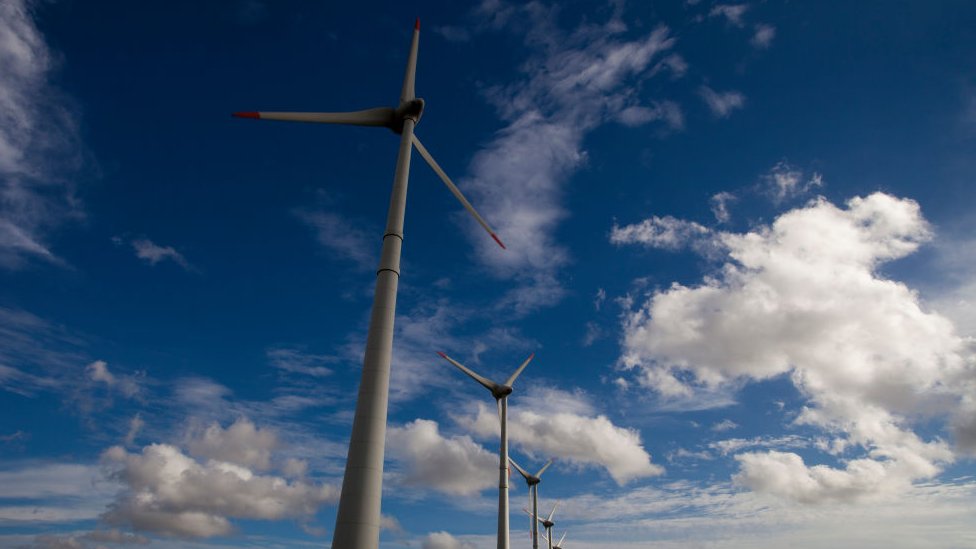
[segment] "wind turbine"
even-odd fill
[[[548,549],[553,549],[551,530],[555,523],[551,520],[558,504],[558,501],[554,506],[546,519],[539,518],[537,515],[531,513],[526,509],[522,509],[527,513],[542,524],[546,532],[544,536],[548,544]]]
[[[233,116],[253,119],[385,127],[400,135],[400,144],[374,294],[360,384],[332,544],[333,549],[377,549],[379,542],[381,500],[389,385],[396,298],[400,269],[400,260],[411,151],[414,146],[464,207],[501,247],[505,247],[492,229],[466,199],[414,134],[414,128],[421,118],[426,103],[415,95],[415,79],[420,25],[419,17],[415,24],[398,106],[373,108],[354,112],[237,112]]]
[[[490,391],[496,400],[500,421],[499,479],[499,498],[497,544],[497,549],[509,549],[509,530],[508,463],[507,419],[507,398],[513,391],[512,384],[528,364],[535,357],[533,352],[503,384],[496,383],[476,373],[448,356],[442,352],[437,353]]]
[[[550,545],[552,549],[563,549],[561,546],[568,532],[564,532],[564,533],[561,537],[558,543]],[[548,537],[546,537],[547,542],[549,542],[550,541]]]
[[[541,481],[541,476],[544,472],[552,463],[551,459],[534,475],[530,474],[517,464],[513,459],[509,457],[509,461],[523,477],[528,486],[532,500],[532,512],[533,516],[537,515],[538,507],[538,485]],[[531,522],[531,528],[533,545],[533,549],[538,549],[538,523],[533,519]]]

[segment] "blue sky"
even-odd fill
[[[490,377],[505,378],[529,353],[537,353],[510,397],[511,455],[532,470],[554,457],[539,491],[543,510],[559,501],[556,531],[569,530],[566,547],[964,547],[976,543],[970,512],[976,504],[976,389],[973,179],[976,136],[976,8],[966,2],[756,2],[370,3],[355,6],[300,2],[6,2],[0,5],[0,503],[0,544],[7,546],[304,547],[330,543],[397,145],[397,137],[383,129],[260,122],[230,118],[234,110],[335,111],[394,105],[415,16],[422,20],[417,92],[428,104],[416,134],[509,246],[501,251],[463,211],[417,154],[412,165],[394,349],[381,546],[432,549],[494,547],[497,421],[490,395],[436,356],[442,350]],[[512,546],[528,546],[525,486],[512,481]]]

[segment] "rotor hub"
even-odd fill
[[[401,103],[394,111],[393,123],[391,128],[397,135],[402,133],[403,124],[405,119],[409,119],[413,120],[415,124],[419,122],[425,106],[425,101],[421,98],[417,98]]]
[[[492,389],[493,396],[497,399],[500,399],[506,397],[512,393],[513,391],[512,387],[504,385],[499,385]]]

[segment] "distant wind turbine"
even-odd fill
[[[533,516],[537,515],[538,509],[538,485],[541,481],[541,476],[552,463],[551,459],[534,475],[530,474],[517,464],[514,460],[509,457],[509,461],[523,477],[527,483],[532,501],[532,512]],[[533,549],[538,549],[538,524],[534,517],[531,521],[531,531],[532,535]]]
[[[505,247],[496,234],[466,199],[414,134],[414,128],[421,118],[426,103],[415,95],[415,74],[417,59],[420,23],[418,17],[413,33],[399,103],[396,108],[382,107],[353,112],[320,113],[316,112],[236,112],[233,116],[253,119],[385,127],[400,135],[400,143],[376,283],[359,390],[332,544],[333,549],[377,549],[379,542],[382,483],[391,360],[396,298],[400,269],[400,260],[411,151],[414,146],[464,207],[501,247]]]
[[[529,356],[503,384],[496,383],[476,373],[448,356],[442,352],[438,354],[490,391],[496,400],[500,422],[499,479],[499,498],[497,544],[497,549],[509,549],[509,530],[508,463],[507,416],[507,398],[513,391],[512,384],[534,357],[534,353]]]
[[[523,510],[542,524],[546,531],[544,536],[548,544],[548,549],[554,549],[552,542],[552,537],[551,530],[555,523],[551,520],[558,505],[558,501],[553,507],[547,518],[543,519],[523,508]]]
[[[550,545],[552,549],[563,549],[562,544],[568,532],[564,532],[560,539],[558,543]],[[550,541],[548,537],[546,537],[547,542],[549,542]]]

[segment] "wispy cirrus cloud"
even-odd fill
[[[617,245],[638,244],[651,248],[657,248],[669,250],[678,250],[702,241],[711,241],[711,231],[706,227],[695,222],[677,219],[671,216],[658,217],[653,216],[639,223],[623,226],[614,225],[611,231],[610,242]]]
[[[130,243],[138,258],[143,260],[149,264],[154,266],[161,262],[169,260],[177,264],[185,270],[192,270],[193,268],[183,255],[171,246],[162,246],[146,238],[133,239]]]
[[[33,20],[33,13],[38,3],[25,0],[10,0],[0,4],[0,69],[4,76],[0,81],[0,267],[10,269],[21,268],[31,260],[37,259],[58,264],[63,263],[49,248],[46,239],[49,233],[68,220],[83,218],[83,213],[72,182],[65,178],[65,174],[78,166],[82,151],[77,132],[77,120],[68,99],[50,83],[57,66],[56,59]]]
[[[522,314],[558,302],[565,292],[557,274],[572,260],[569,250],[554,238],[555,230],[569,214],[564,205],[563,187],[573,173],[586,164],[586,153],[582,146],[584,136],[603,123],[616,120],[631,126],[659,121],[669,127],[681,127],[683,121],[679,105],[664,98],[648,100],[637,94],[638,84],[661,73],[682,74],[687,66],[679,56],[669,55],[675,43],[667,28],[661,27],[634,38],[625,38],[626,25],[618,12],[603,24],[584,23],[568,33],[558,26],[554,9],[538,3],[519,5],[492,0],[484,2],[477,12],[484,25],[494,30],[516,31],[536,52],[523,64],[523,78],[508,84],[488,87],[487,96],[507,125],[473,158],[467,178],[462,183],[510,248],[504,252],[478,234],[473,238],[481,260],[490,266],[494,275],[516,281],[518,286],[502,300],[502,306]]]
[[[327,209],[324,206],[313,210],[299,210],[295,212],[296,216],[315,231],[318,242],[333,253],[346,260],[352,261],[356,266],[362,269],[375,266],[376,260],[376,254],[375,238],[370,237],[360,226],[338,212]]]
[[[742,93],[732,90],[724,92],[718,92],[707,86],[701,86],[699,89],[699,95],[709,108],[714,116],[718,118],[726,118],[730,116],[733,111],[744,108],[746,98]]]
[[[804,195],[816,188],[824,187],[823,178],[821,174],[814,172],[808,176],[799,168],[784,160],[777,163],[765,174],[761,178],[765,193],[777,204],[789,199]]]
[[[776,27],[768,24],[757,24],[754,29],[754,33],[750,41],[752,46],[758,49],[765,49],[769,48],[776,34]]]
[[[747,4],[716,4],[709,12],[709,17],[717,17],[724,18],[730,24],[739,27],[745,26],[744,16],[749,7]]]

